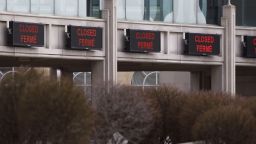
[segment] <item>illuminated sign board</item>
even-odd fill
[[[103,33],[102,35],[103,31],[102,28],[95,27],[91,27],[73,26],[69,25],[67,30],[67,47],[71,49],[90,50],[100,50],[102,49]]]
[[[186,33],[185,38],[186,38],[185,53],[185,54],[192,55],[203,55],[201,56],[208,55],[219,55],[220,51],[220,35],[204,34],[190,33]]]
[[[160,52],[161,48],[161,41],[160,32],[158,31],[140,30],[135,30],[127,29],[126,32],[126,45],[125,50],[131,52]]]
[[[35,46],[39,47],[43,47],[44,45],[44,26],[43,24],[33,23],[17,22],[11,21],[9,22],[8,39],[8,45],[12,46],[27,47]]]
[[[244,44],[243,51],[244,57],[255,58],[256,58],[256,36],[245,36],[244,39]]]

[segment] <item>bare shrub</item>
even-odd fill
[[[151,106],[154,110],[154,125],[151,130],[149,134],[146,138],[143,143],[148,144],[164,144],[166,139],[167,138],[168,138],[173,142],[171,143],[176,143],[180,141],[179,137],[180,133],[180,126],[178,117],[183,107],[185,98],[185,94],[175,88],[167,86],[162,86],[155,89],[148,90],[145,92],[145,96],[150,100]]]
[[[138,88],[117,85],[108,89],[105,86],[94,88],[93,95],[93,104],[95,105],[95,109],[97,114],[97,120],[95,128],[95,134],[94,139],[97,144],[106,144],[113,134],[118,132],[127,139],[129,143],[133,143],[137,144],[141,142],[141,141],[148,132],[152,122],[152,116],[150,108],[146,101],[143,97],[142,90]]]
[[[55,144],[87,144],[92,124],[92,116],[91,109],[87,103],[86,99],[82,92],[73,86],[71,82],[66,81],[58,82],[54,80],[37,73],[36,71],[32,70],[30,72],[22,73],[16,73],[14,77],[10,77],[1,82],[0,87],[0,143],[7,144],[33,144],[40,143],[44,144],[48,143]]]
[[[256,130],[255,123],[255,119],[250,111],[247,110],[237,106],[224,106],[219,108],[210,110],[199,117],[193,128],[193,133],[196,139],[205,140],[207,144],[208,143],[213,144],[254,144],[255,142],[255,138],[254,138]]]
[[[254,97],[247,97],[245,98],[244,98],[239,101],[241,103],[239,103],[242,107],[250,110],[255,117],[256,117],[256,98]]]
[[[180,139],[183,141],[192,141],[196,140],[192,138],[192,127],[196,121],[199,116],[205,112],[212,109],[217,108],[221,106],[229,105],[234,101],[231,99],[231,95],[220,93],[202,91],[200,92],[196,92],[188,93],[186,98],[185,103],[182,108],[182,111],[179,116],[180,130],[182,134]]]

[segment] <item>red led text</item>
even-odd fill
[[[199,35],[195,36],[195,42],[198,43],[214,43],[215,41],[214,37],[212,36],[197,36]]]
[[[201,44],[197,45],[196,44],[196,48],[197,52],[204,53],[212,53],[213,51],[213,46],[211,45],[199,45]]]
[[[138,48],[143,49],[153,49],[153,42],[149,42],[139,41],[138,44]]]
[[[90,39],[83,38],[79,38],[79,46],[86,47],[94,47],[95,45],[95,39],[94,38]]]
[[[37,44],[37,36],[35,35],[20,35],[20,42],[28,44]]]
[[[151,32],[136,32],[135,36],[137,40],[138,39],[142,39],[153,40],[155,39],[155,33]]]
[[[96,33],[97,35],[96,30],[97,29],[92,29],[78,28],[76,31],[77,36],[83,37],[88,36],[92,37],[96,37]]]
[[[19,31],[22,33],[38,33],[38,26],[37,25],[25,24],[20,24],[19,27]]]

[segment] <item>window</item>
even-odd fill
[[[156,21],[161,21],[175,23],[179,23],[200,24],[215,24],[219,23],[220,17],[219,12],[220,14],[222,8],[223,0],[117,0],[117,15],[119,19],[134,20],[139,21],[143,20]],[[213,5],[213,7],[210,6]]]
[[[31,0],[31,13],[38,14],[53,14],[54,12],[54,1],[52,0]]]
[[[201,9],[199,9],[202,13],[204,17],[207,17],[207,0],[200,0],[199,3],[199,8]]]
[[[256,12],[255,8],[256,6],[256,1],[254,0],[232,0],[232,5],[233,3],[236,7],[236,17],[237,25],[244,26],[256,26],[256,17],[254,13]]]
[[[100,15],[100,0],[88,0],[89,7],[88,8],[88,15],[92,16],[93,17],[100,17],[101,13]]]
[[[0,0],[0,11],[5,11],[6,9],[6,0]]]
[[[15,12],[19,12],[28,13],[30,12],[30,0],[7,0],[7,11]]]
[[[78,16],[78,0],[55,0],[55,11],[56,15],[65,16]]]
[[[225,4],[227,4],[227,0],[200,0],[203,1],[207,1],[207,12],[206,10],[207,14],[206,15],[207,19],[207,23],[212,24],[220,24],[221,20],[222,12],[222,6]],[[201,4],[203,5],[202,2]],[[203,7],[202,10],[204,9]]]
[[[73,81],[76,86],[81,88],[88,97],[90,100],[91,98],[91,73],[89,72],[74,72],[73,75]]]
[[[162,20],[162,16],[160,11],[160,7],[162,6],[160,2],[162,1],[158,0],[147,0],[145,4],[145,8],[146,12],[145,15],[145,19],[152,21],[158,21]]]
[[[162,11],[162,20],[166,22],[172,22],[173,18],[173,4],[171,0],[163,0],[162,5],[161,11],[162,9],[161,13]]]
[[[198,22],[196,20],[196,13],[197,13],[196,9],[197,7],[196,0],[174,0],[174,22],[177,23],[194,23]]]
[[[145,7],[145,20],[156,21],[173,22],[173,1],[171,0],[146,0]]]
[[[87,86],[91,86],[91,73],[89,72],[74,72],[73,74],[73,78],[75,85],[80,86],[84,86],[82,87]]]
[[[98,17],[98,19],[101,15],[100,10],[100,4],[101,4],[103,0],[0,0],[0,11],[20,12],[25,13],[41,14],[46,15],[57,15],[62,16],[83,17],[88,17],[86,16],[94,17]]]
[[[126,0],[126,19],[133,20],[143,20],[144,14],[144,0]]]
[[[1,67],[0,72],[0,81],[1,81],[5,78],[9,76],[15,74],[13,73],[17,73],[16,72],[14,68],[6,68],[8,67],[4,68],[6,67]]]
[[[155,86],[159,86],[159,72],[154,71],[150,72],[143,71],[141,72],[135,72],[133,75],[133,77],[131,83],[134,86],[141,86],[146,87]]]
[[[124,19],[126,18],[125,14],[126,15],[125,9],[126,5],[126,3],[125,5],[126,0],[118,0],[116,1],[117,3],[117,18],[120,19]]]
[[[79,11],[79,15],[78,13],[79,17],[86,17],[87,15],[87,0],[80,0],[78,1],[79,3],[78,7]],[[90,9],[89,7],[88,9]]]

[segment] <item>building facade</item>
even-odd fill
[[[227,1],[219,0],[71,0],[0,0],[0,67],[17,67],[21,66],[36,67],[49,67],[51,75],[67,75],[77,79],[77,85],[81,86],[101,84],[105,81],[119,82],[139,86],[151,86],[163,84],[171,84],[179,86],[182,90],[207,90],[222,91],[250,96],[256,95],[254,88],[256,84],[256,36],[256,21],[254,14],[256,4],[255,0],[231,0],[232,5],[227,5]]]

